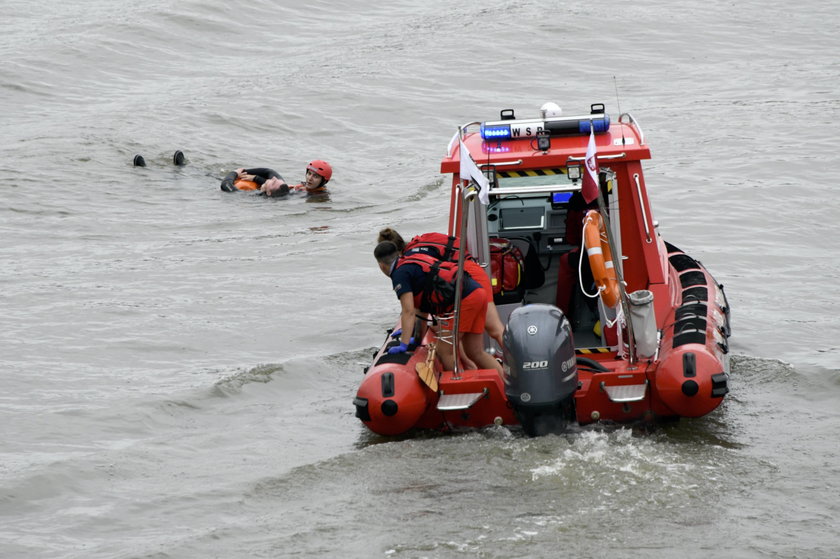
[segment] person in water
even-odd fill
[[[426,253],[440,260],[447,260],[457,263],[458,257],[457,245],[447,250],[451,238],[441,233],[428,233],[416,236],[409,241],[408,246],[400,234],[389,226],[379,231],[377,242],[390,241],[394,243],[401,254],[410,254],[420,252]],[[472,279],[479,283],[486,293],[487,305],[485,328],[489,336],[497,342],[499,348],[503,348],[504,327],[493,299],[493,293],[491,280],[486,270],[482,267],[467,253],[464,260],[464,269]]]
[[[305,178],[302,183],[290,186],[279,173],[269,168],[240,168],[227,174],[221,182],[221,190],[228,192],[233,192],[241,190],[250,191],[258,191],[264,195],[272,197],[286,196],[290,193],[303,193],[307,195],[323,195],[327,193],[326,185],[332,177],[332,167],[324,160],[315,160],[307,164]]]
[[[420,253],[401,256],[397,245],[390,241],[381,241],[374,250],[374,256],[381,271],[391,279],[393,288],[401,304],[399,345],[390,349],[389,354],[410,351],[414,341],[412,337],[415,327],[415,319],[418,311],[424,318],[430,314],[441,315],[452,312],[454,308],[454,278],[457,271],[457,265]],[[458,333],[456,338],[463,348],[467,358],[480,368],[497,370],[503,376],[502,365],[483,349],[483,338],[487,309],[486,291],[465,272],[463,279]],[[454,362],[450,345],[438,337],[438,354],[442,359],[446,368],[452,370]],[[422,339],[423,333],[419,331],[417,340]]]

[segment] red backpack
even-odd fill
[[[457,264],[439,260],[428,254],[419,253],[401,257],[397,263],[397,267],[409,263],[419,265],[426,274],[426,278],[422,293],[414,293],[415,307],[421,311],[438,315],[451,312],[454,307],[457,273]],[[470,277],[464,272],[464,278]]]
[[[490,238],[491,283],[494,295],[501,294],[514,290],[520,286],[524,269],[524,258],[520,249],[505,238]]]
[[[431,232],[415,236],[406,244],[403,250],[404,254],[419,253],[430,253],[429,249],[433,249],[435,253],[439,254],[441,260],[448,261],[453,261],[457,260],[457,254],[460,247],[459,240],[455,237],[446,235],[442,233]]]

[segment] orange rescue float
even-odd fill
[[[604,223],[600,213],[595,210],[591,210],[585,215],[583,236],[593,277],[595,281],[604,304],[609,307],[615,307],[619,301],[619,288],[612,256]]]
[[[233,183],[237,190],[244,191],[251,191],[260,190],[260,186],[256,182],[248,180],[238,179]]]

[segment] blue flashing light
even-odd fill
[[[499,125],[501,124],[488,125],[482,122],[480,130],[481,137],[486,140],[505,140],[511,138],[511,129],[510,125]]]
[[[579,124],[579,129],[581,135],[590,134],[590,123],[591,121],[595,133],[598,134],[608,131],[610,126],[610,120],[609,115],[604,114],[604,115],[598,118],[588,119],[580,119]]]
[[[568,203],[573,194],[572,192],[556,192],[552,194],[552,204],[559,204]]]

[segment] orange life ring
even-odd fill
[[[585,216],[583,232],[584,242],[587,252],[592,274],[604,304],[609,307],[615,307],[619,301],[619,288],[613,260],[603,219],[598,211],[590,209]]]

